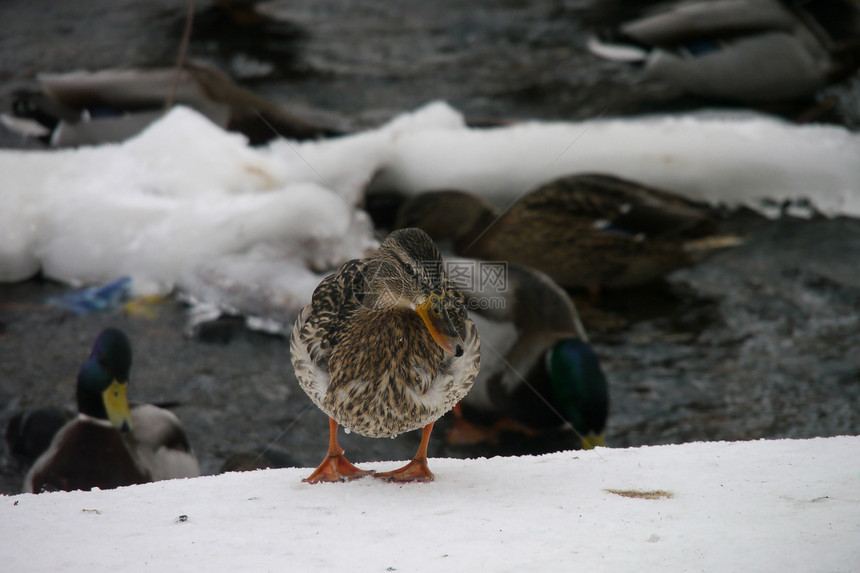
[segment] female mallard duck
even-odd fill
[[[436,240],[453,240],[455,251],[463,256],[522,264],[542,270],[563,287],[588,289],[634,287],[658,279],[670,271],[693,263],[714,250],[737,244],[737,237],[714,235],[716,227],[707,208],[672,194],[606,175],[592,174],[569,176],[549,183],[528,194],[500,215],[486,202],[467,193],[451,191],[425,193],[406,203],[399,213],[397,226],[414,226],[424,229]]]
[[[609,409],[609,388],[598,358],[590,346],[574,305],[565,292],[543,273],[515,265],[508,265],[506,289],[498,294],[464,289],[468,307],[476,309],[472,316],[482,334],[484,345],[484,364],[471,392],[461,401],[451,432],[446,436],[448,443],[461,445],[483,441],[498,441],[497,433],[506,430],[540,439],[550,432],[573,429],[583,449],[605,444],[603,436]]]
[[[120,329],[108,328],[97,337],[90,357],[78,373],[77,400],[79,415],[60,430],[45,453],[35,463],[25,478],[24,492],[88,489],[95,487],[106,489],[128,485],[182,477],[194,477],[200,474],[198,462],[191,452],[187,438],[178,419],[173,413],[149,404],[138,405],[130,410],[126,395],[132,358],[130,341]]]
[[[417,229],[403,229],[390,234],[371,258],[348,261],[338,272],[322,281],[315,290],[310,304],[301,311],[292,333],[291,358],[301,387],[330,418],[330,436],[327,458],[304,482],[350,480],[371,473],[360,470],[347,461],[337,441],[338,424],[368,437],[391,437],[423,427],[421,444],[413,461],[400,469],[374,475],[392,481],[430,481],[434,478],[427,465],[427,447],[434,422],[453,407],[470,390],[480,365],[480,344],[477,330],[462,305],[462,294],[449,282],[440,253],[428,235]]]

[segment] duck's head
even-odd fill
[[[569,421],[581,437],[583,450],[604,445],[604,430],[608,414],[609,402],[609,393],[607,381],[598,358],[588,343],[576,338],[570,338],[559,342],[548,352],[546,358],[553,402],[562,415]]]
[[[127,399],[127,390],[132,359],[131,343],[123,331],[115,328],[109,328],[101,332],[96,340],[89,358],[79,371],[77,386],[77,399],[79,412],[98,419],[108,420],[120,430],[127,431],[131,429],[130,411]]]
[[[375,310],[382,310],[394,308],[409,308],[420,316],[434,340],[446,353],[460,357],[463,353],[463,337],[465,329],[466,314],[462,294],[449,283],[439,251],[428,234],[418,228],[408,228],[395,231],[387,237],[365,268],[364,275],[365,283],[361,294],[363,306]]]
[[[445,190],[422,193],[403,204],[397,214],[396,228],[416,227],[426,231],[434,241],[454,241],[458,252],[467,249],[478,236],[491,226],[497,215],[492,206],[482,198],[463,191]]]

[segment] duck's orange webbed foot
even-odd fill
[[[434,481],[435,477],[433,473],[429,470],[426,459],[422,460],[413,459],[406,465],[396,470],[374,474],[374,477],[388,481],[395,482],[427,482]]]
[[[520,434],[532,439],[538,435],[537,431],[509,418],[502,418],[489,425],[482,425],[471,422],[465,419],[458,404],[453,410],[454,414],[451,426],[445,437],[445,441],[448,445],[457,446],[469,446],[483,444],[498,445],[502,439],[502,435],[508,433]]]
[[[434,480],[435,476],[429,469],[427,462],[427,449],[429,442],[429,438],[434,424],[430,423],[422,429],[422,439],[417,453],[413,460],[406,465],[396,470],[374,474],[374,477],[388,481],[397,482],[429,482]]]
[[[375,473],[373,471],[361,470],[355,466],[344,457],[344,451],[339,445],[337,439],[338,424],[331,418],[329,419],[330,431],[330,437],[327,455],[325,459],[312,474],[303,480],[303,482],[310,483],[348,481],[363,477]]]
[[[498,443],[498,435],[489,428],[477,425],[469,421],[464,418],[459,404],[453,408],[452,424],[445,435],[445,441],[448,445],[457,446],[470,446],[486,442],[493,443]]]
[[[312,474],[303,480],[303,482],[310,483],[349,481],[374,474],[373,471],[365,470],[361,470],[348,461],[342,454],[329,455],[318,467]]]

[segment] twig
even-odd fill
[[[186,18],[186,22],[181,42],[179,55],[176,62],[174,79],[169,96],[166,102],[165,108],[170,109],[174,104],[182,70],[184,66],[191,34],[193,26],[193,22],[195,10],[195,4],[194,0],[188,0],[188,13]]]

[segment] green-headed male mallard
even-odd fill
[[[315,288],[311,303],[301,311],[292,333],[291,358],[301,387],[330,418],[330,435],[327,459],[304,481],[310,482],[347,480],[370,474],[348,463],[337,441],[338,425],[368,437],[391,437],[423,427],[421,445],[412,461],[400,469],[374,475],[393,481],[429,481],[434,478],[427,465],[427,447],[434,422],[453,407],[470,390],[480,365],[480,344],[477,330],[464,309],[461,294],[450,282],[437,247],[426,233],[417,229],[403,229],[390,234],[371,258],[349,261]]]
[[[132,359],[131,343],[125,333],[115,328],[108,328],[98,335],[89,358],[79,372],[76,392],[79,415],[57,433],[48,449],[36,461],[25,478],[24,492],[89,489],[96,487],[103,489],[174,478],[199,476],[198,460],[191,453],[187,438],[178,419],[173,413],[149,404],[142,404],[130,409],[126,396]]]
[[[449,443],[462,445],[482,441],[495,442],[503,431],[528,436],[524,444],[533,443],[536,448],[542,440],[552,441],[550,432],[573,429],[583,449],[605,444],[603,436],[609,409],[609,388],[598,358],[590,346],[574,305],[566,293],[544,273],[516,265],[508,265],[506,286],[502,292],[482,292],[478,289],[464,289],[468,308],[475,309],[472,316],[482,334],[484,353],[483,366],[470,393],[462,400],[453,426],[446,439]]]
[[[546,273],[563,287],[588,289],[633,287],[653,281],[673,270],[693,263],[714,250],[738,244],[737,237],[715,235],[716,229],[709,209],[673,194],[607,175],[589,174],[565,177],[546,184],[529,193],[503,213],[498,213],[484,200],[459,191],[442,191],[425,193],[406,203],[399,212],[397,227],[413,226],[425,229],[436,241],[453,240],[457,254],[486,260],[505,261],[530,266]]]

